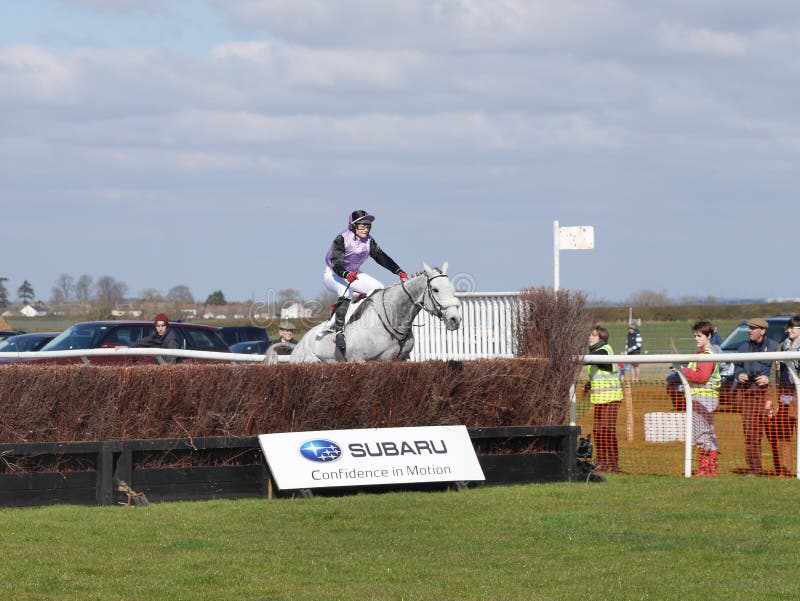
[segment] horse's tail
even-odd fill
[[[279,355],[290,355],[296,346],[285,342],[277,342],[269,346],[265,354],[264,363],[272,365],[277,364]]]

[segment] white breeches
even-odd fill
[[[323,277],[323,282],[326,288],[335,294],[339,297],[344,296],[351,299],[355,293],[361,293],[367,295],[371,294],[375,290],[384,288],[383,284],[372,276],[362,272],[358,272],[358,278],[351,283],[348,290],[348,281],[336,275],[330,267],[326,267]]]

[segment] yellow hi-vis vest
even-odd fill
[[[612,368],[612,372],[601,371],[596,364],[589,365],[588,372],[590,380],[590,402],[593,404],[604,404],[616,401],[621,401],[623,398],[623,392],[617,365],[611,362]],[[605,344],[597,350],[605,350],[608,355],[613,355],[613,351],[609,344]]]
[[[721,377],[718,363],[715,363],[714,370],[705,383],[699,383],[689,382],[691,396],[695,401],[702,398],[713,399],[719,399],[719,389],[721,385]],[[697,361],[687,364],[688,369],[697,370]],[[710,350],[706,349],[702,354],[712,354]]]

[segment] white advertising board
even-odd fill
[[[262,434],[258,438],[276,485],[283,490],[309,488],[381,485],[411,483],[485,480],[484,476],[465,426],[431,426],[423,427],[340,430]]]

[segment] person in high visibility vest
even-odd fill
[[[595,445],[595,458],[598,471],[619,472],[619,455],[616,428],[617,417],[623,394],[619,371],[616,362],[606,364],[591,364],[588,369],[589,381],[583,391],[590,393],[590,401],[594,408],[593,419],[593,437]],[[607,329],[601,326],[594,326],[588,337],[589,354],[604,355],[614,355],[613,351],[608,342],[609,334]]]
[[[696,476],[718,476],[718,444],[713,422],[713,413],[717,410],[719,403],[719,390],[721,383],[720,371],[717,362],[701,362],[693,361],[681,369],[688,382],[692,399],[692,423],[693,441],[698,451],[699,464]],[[701,320],[694,324],[692,330],[698,354],[713,354],[711,341],[714,333],[714,326],[710,321]]]

